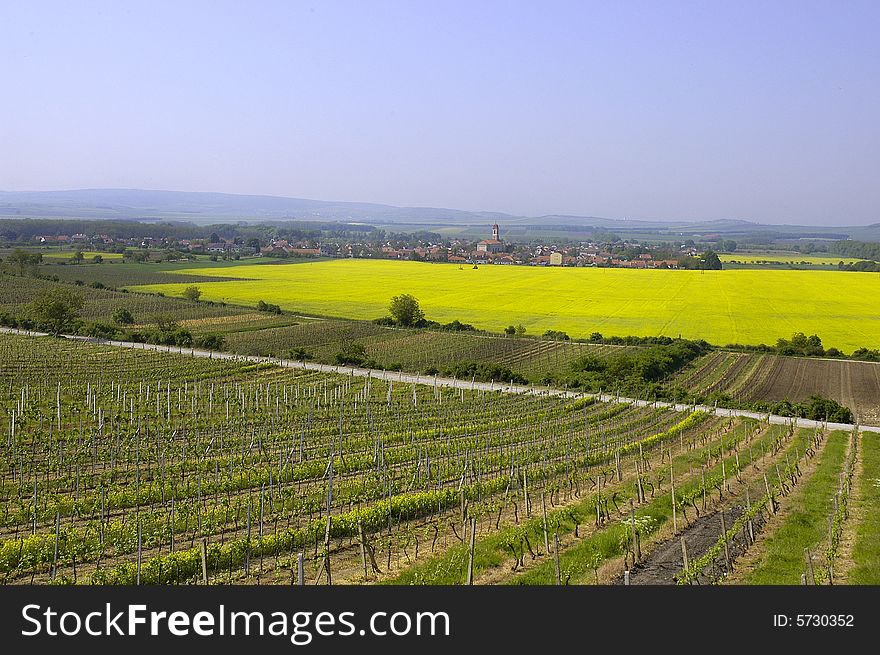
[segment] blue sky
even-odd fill
[[[124,187],[217,191],[501,211],[531,215],[567,213],[624,218],[687,220],[739,218],[775,223],[851,225],[880,222],[880,39],[878,2],[253,2],[4,2],[0,9],[0,190]]]

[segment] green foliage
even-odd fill
[[[776,349],[777,353],[781,355],[818,356],[823,356],[825,353],[820,337],[814,334],[808,337],[802,332],[795,332],[790,340],[781,338],[777,340]]]
[[[201,290],[198,286],[194,285],[190,285],[185,288],[182,293],[183,297],[196,303],[200,298],[202,294]]]
[[[313,355],[304,348],[300,347],[291,349],[288,353],[288,358],[299,361],[306,361],[312,359]]]
[[[880,262],[870,261],[859,261],[848,263],[840,262],[838,265],[838,269],[842,271],[861,272],[880,272]]]
[[[279,305],[275,304],[267,303],[262,300],[258,300],[257,307],[258,311],[271,313],[280,315],[282,311]]]
[[[365,348],[362,344],[356,343],[345,343],[340,351],[335,356],[335,363],[338,365],[347,365],[368,368],[379,368],[378,364],[368,356]]]
[[[135,321],[134,317],[129,309],[125,307],[120,307],[113,311],[112,318],[114,322],[120,325],[132,325]]]
[[[468,361],[461,361],[443,370],[443,375],[465,379],[473,379],[486,382],[490,381],[527,384],[528,380],[520,374],[514,372],[508,367],[492,363]]]
[[[827,247],[828,252],[836,255],[867,260],[872,260],[875,262],[880,262],[880,243],[872,242],[865,242],[846,240],[830,242]]]
[[[420,308],[418,300],[410,294],[401,294],[396,296],[392,297],[389,307],[390,313],[396,324],[402,327],[415,327],[421,324],[425,318],[424,312]]]
[[[225,343],[224,337],[222,335],[214,334],[203,334],[192,339],[192,344],[196,347],[211,350],[219,351],[223,350]]]
[[[682,368],[685,364],[708,352],[708,345],[702,342],[680,340],[667,345],[654,346],[635,351],[625,351],[604,357],[588,354],[576,360],[570,367],[570,373],[561,378],[569,386],[595,391],[617,389],[623,392],[638,394],[650,393],[663,396],[664,391],[658,384],[667,377]]]
[[[439,330],[451,332],[474,332],[478,330],[473,325],[462,322],[457,319],[445,324],[437,324]],[[435,322],[429,322],[432,324]]]
[[[33,272],[34,268],[42,262],[42,255],[38,253],[33,254],[21,249],[15,249],[11,254],[6,257],[6,262],[17,268],[19,275],[23,275],[28,271]]]
[[[752,403],[753,407],[758,410],[782,416],[805,418],[818,421],[826,421],[840,423],[853,423],[853,411],[834,400],[817,395],[813,395],[806,401],[798,403],[786,400],[775,402],[758,402]]]
[[[81,295],[67,288],[55,287],[47,290],[34,300],[30,306],[30,314],[37,324],[56,335],[66,331],[73,331],[76,326],[76,321],[79,317],[85,301]]]

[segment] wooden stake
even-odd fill
[[[60,520],[60,512],[56,512],[55,531],[55,538],[53,559],[52,572],[51,577],[54,581],[57,573],[57,565],[59,546]]]
[[[332,585],[331,567],[330,560],[330,536],[332,517],[328,515],[325,533],[324,546],[325,550],[324,565],[327,575],[328,585]]]
[[[138,524],[137,564],[136,585],[140,585],[141,574],[142,560],[142,523],[139,519]]]
[[[730,561],[730,557],[727,537],[727,533],[725,521],[724,516],[724,512],[723,507],[720,511],[721,527],[721,534],[724,547],[725,561],[728,573],[730,572],[731,568]]]
[[[360,548],[362,563],[364,578],[366,580],[368,576],[367,564],[366,557],[366,551],[365,538],[362,521],[358,521],[358,528],[360,544]]]
[[[555,571],[555,575],[556,585],[561,585],[561,574],[559,552],[559,543],[558,532],[554,532],[554,551]]]
[[[774,515],[776,512],[775,503],[769,484],[766,473],[764,473],[763,476],[765,487],[766,493],[768,497],[771,510]]]
[[[632,499],[630,499],[630,514],[631,526],[633,541],[633,551],[635,562],[639,562],[641,558],[640,545],[637,535],[635,516]]]
[[[547,517],[545,499],[545,495],[542,490],[541,499],[542,504],[543,524],[543,534],[545,549],[545,553],[549,553],[548,529],[547,524]]]
[[[804,550],[804,555],[806,566],[807,584],[811,585],[815,585],[815,579],[813,567],[812,562],[812,556],[810,551],[807,547]]]
[[[471,518],[470,523],[470,527],[471,535],[470,533],[469,556],[467,574],[467,585],[473,585],[474,563],[475,536],[476,530],[476,518]]]
[[[203,584],[208,585],[207,555],[207,540],[202,538],[201,543],[201,555],[202,577]]]

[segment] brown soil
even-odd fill
[[[658,545],[643,563],[638,564],[630,573],[630,585],[672,585],[677,583],[676,577],[684,568],[681,538],[686,542],[689,559],[694,560],[703,556],[718,540],[722,532],[721,525],[721,512],[717,511],[700,518],[678,534]],[[728,544],[728,554],[732,562],[748,549],[749,545],[744,533],[738,533]],[[708,583],[727,569],[724,552],[697,582]],[[725,526],[728,530],[745,510],[745,505],[735,504],[724,509]],[[753,528],[756,535],[763,523],[763,516],[760,512],[753,521]],[[623,584],[623,578],[619,576],[614,582],[618,584]]]
[[[880,425],[880,363],[852,361],[842,361],[802,358],[773,357],[767,364],[772,367],[767,378],[750,393],[750,400],[781,400],[802,401],[815,393],[830,398],[852,409],[858,421],[863,424]]]

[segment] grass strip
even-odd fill
[[[830,434],[816,469],[808,481],[802,485],[799,492],[789,497],[790,509],[782,524],[773,533],[769,534],[763,545],[764,553],[760,560],[743,581],[744,584],[759,585],[800,585],[800,576],[805,571],[804,549],[815,547],[827,534],[827,518],[830,512],[831,500],[837,488],[839,474],[846,455],[849,432],[835,431]]]
[[[862,467],[857,511],[861,513],[861,520],[857,527],[853,555],[854,566],[847,579],[848,584],[880,585],[880,438],[875,434],[863,432],[861,437],[862,457]]]

